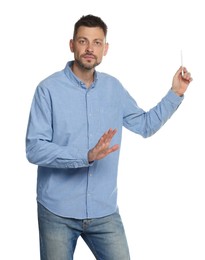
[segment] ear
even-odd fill
[[[71,52],[74,52],[74,43],[72,38],[69,43],[70,48]]]
[[[108,51],[109,45],[107,42],[105,45],[104,54],[105,57]]]

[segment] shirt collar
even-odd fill
[[[81,87],[85,86],[85,85],[73,72],[71,68],[73,64],[74,61],[68,61],[65,67],[64,71],[69,80],[70,80],[74,83]],[[96,84],[98,78],[98,74],[97,71],[94,71],[94,80],[91,86],[91,88],[93,88],[97,85]]]

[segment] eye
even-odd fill
[[[94,42],[95,45],[100,47],[102,44],[102,42],[97,40],[97,41]]]
[[[84,45],[88,42],[84,39],[79,39],[78,42],[80,45]]]

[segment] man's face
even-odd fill
[[[94,68],[101,63],[103,56],[105,56],[107,52],[108,48],[103,30],[101,28],[97,27],[90,28],[90,27],[81,26],[78,30],[75,39],[71,40],[70,43],[70,48],[71,50],[74,54],[74,58],[77,64],[82,68],[88,70],[90,70]]]

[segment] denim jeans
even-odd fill
[[[97,260],[128,260],[130,259],[128,246],[121,218],[118,212],[102,218],[86,219],[81,220],[61,217],[54,214],[49,211],[38,202],[38,216],[39,226],[40,250],[41,260],[72,260],[78,238],[81,236],[92,252]]]

